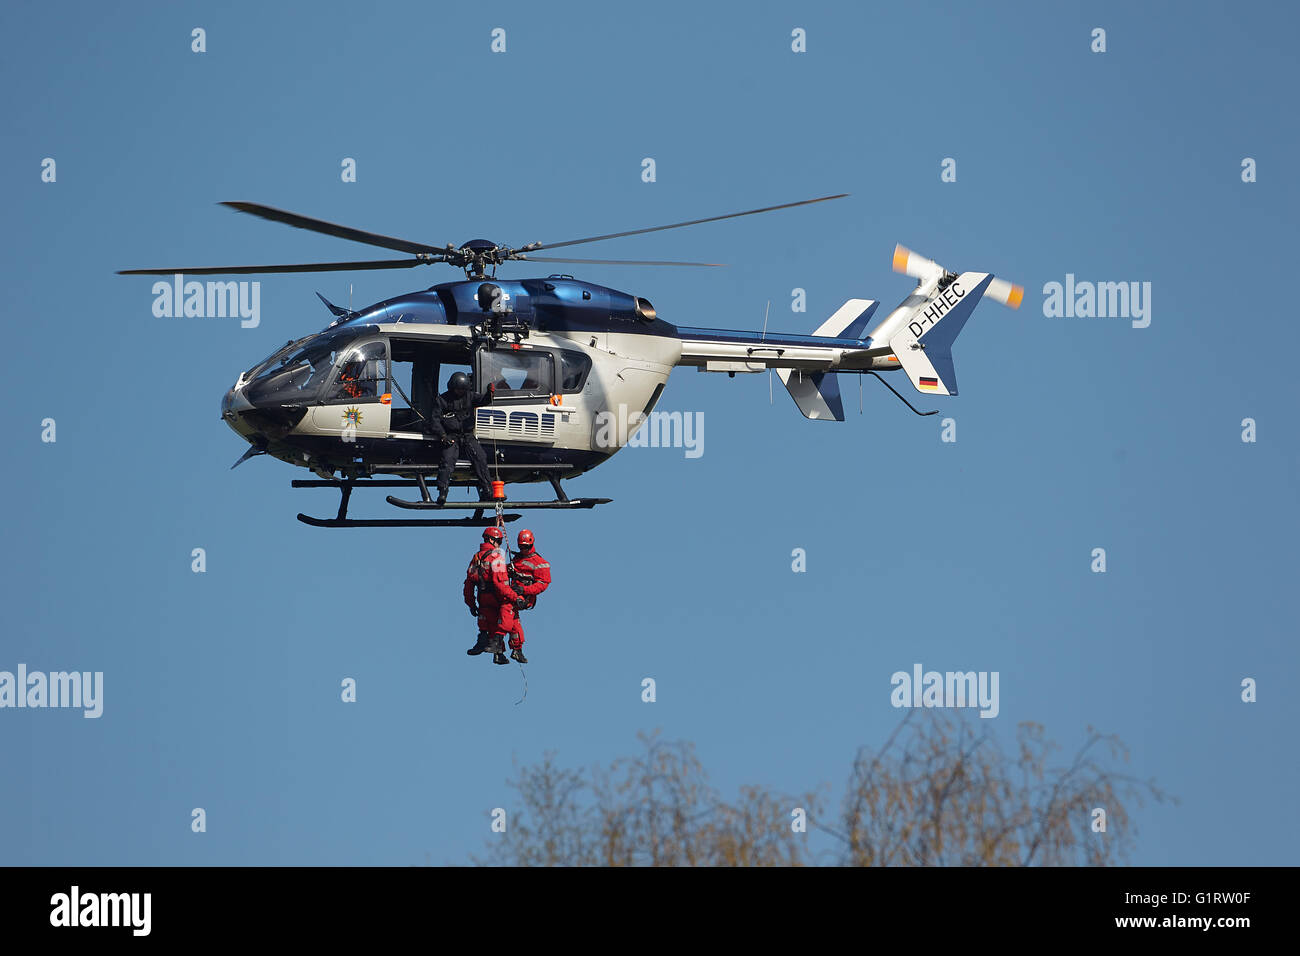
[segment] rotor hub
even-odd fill
[[[473,239],[462,244],[457,251],[462,260],[459,264],[465,269],[468,279],[486,278],[488,266],[494,270],[509,255],[509,249],[505,250],[506,256],[502,255],[503,249],[496,243],[483,239]]]

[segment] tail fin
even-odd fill
[[[918,285],[911,295],[872,332],[872,339],[886,341],[916,389],[927,394],[957,395],[957,386],[951,351],[952,345],[981,298],[986,296],[1012,308],[1018,308],[1023,298],[1023,288],[986,273],[970,272],[954,275],[935,262],[898,245],[893,256],[893,269],[918,279]]]
[[[800,369],[781,368],[776,370],[803,415],[810,420],[844,421],[844,415],[837,373],[824,371],[806,372]],[[822,337],[862,339],[868,324],[879,304],[876,300],[850,299],[811,334]]]
[[[992,280],[992,275],[980,273],[962,273],[941,289],[936,287],[935,293],[925,304],[914,311],[907,322],[899,327],[889,339],[889,345],[916,389],[927,394],[954,395],[958,393],[951,351],[952,345]]]

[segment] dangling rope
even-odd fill
[[[528,691],[528,683],[525,671],[522,664],[518,664],[519,669],[523,683],[523,695],[519,700],[514,703],[516,707],[526,699]]]
[[[493,446],[493,464],[494,476],[496,480],[500,480],[499,467],[499,455],[497,445],[497,437],[494,433],[492,440]]]
[[[493,473],[495,481],[500,481],[499,462],[499,454],[497,444],[497,436],[494,434],[492,438],[493,454]],[[504,530],[504,522],[503,513],[504,501],[501,499],[495,499],[495,508],[496,526]]]

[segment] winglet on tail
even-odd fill
[[[862,339],[869,322],[879,305],[878,301],[866,299],[849,299],[811,334],[818,336]]]

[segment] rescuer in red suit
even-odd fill
[[[525,529],[519,533],[517,554],[509,569],[514,588],[522,597],[522,602],[511,609],[508,616],[512,618],[512,626],[506,629],[510,634],[511,657],[521,663],[528,663],[523,653],[524,636],[518,614],[521,610],[534,608],[537,597],[549,587],[551,580],[550,564],[535,549],[535,537],[530,530]],[[507,615],[503,607],[503,623]]]
[[[467,607],[478,620],[479,632],[477,644],[466,652],[472,656],[492,650],[494,664],[508,664],[504,651],[504,634],[513,630],[515,625],[514,608],[524,600],[510,585],[507,562],[500,549],[505,537],[500,527],[490,527],[484,530],[483,541],[468,568],[463,594]]]

